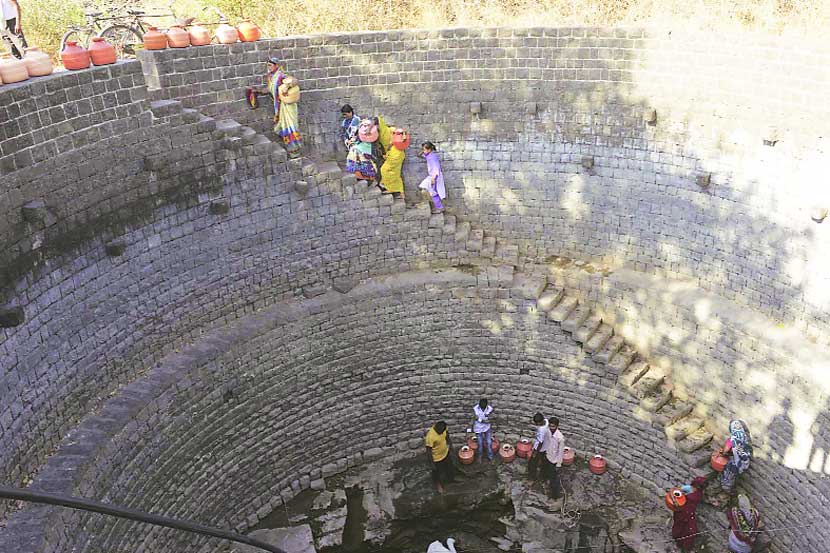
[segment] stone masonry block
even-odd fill
[[[578,342],[587,345],[586,342],[592,337],[599,327],[602,321],[601,317],[598,314],[592,313],[583,324],[579,326],[573,334],[573,339]]]
[[[570,296],[566,296],[548,313],[548,317],[552,320],[560,323],[564,321],[578,305],[578,301],[576,297]]]
[[[544,291],[537,301],[537,307],[544,312],[550,312],[561,300],[564,294],[564,290],[551,285],[549,285]]]
[[[582,304],[575,308],[568,317],[567,319],[562,322],[562,328],[567,332],[574,333],[591,315],[591,308],[587,305]]]
[[[524,299],[531,300],[538,300],[547,285],[546,277],[542,276],[529,275],[521,273],[515,273],[511,288],[511,295]]]

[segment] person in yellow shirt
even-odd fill
[[[425,437],[425,444],[428,456],[432,465],[432,478],[438,493],[443,493],[445,484],[453,482],[454,478],[454,469],[450,453],[451,447],[447,424],[443,421],[438,421],[428,431]]]

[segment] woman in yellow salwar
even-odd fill
[[[274,131],[282,140],[287,152],[290,157],[298,157],[302,146],[302,139],[299,132],[298,103],[300,95],[299,85],[296,79],[286,74],[283,67],[277,58],[273,57],[268,60],[267,93],[273,97],[274,113]]]
[[[399,194],[404,195],[404,184],[402,178],[402,168],[405,158],[405,152],[406,148],[410,143],[410,138],[407,132],[401,128],[397,128],[392,132],[391,139],[391,147],[388,151],[385,160],[381,169],[381,182],[385,193]]]

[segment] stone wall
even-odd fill
[[[281,149],[250,129],[234,130],[226,116],[267,134],[268,109],[248,110],[241,100],[243,87],[255,81],[265,58],[276,53],[303,82],[302,129],[314,151],[332,158],[338,106],[349,101],[362,113],[379,113],[440,145],[453,210],[505,244],[520,245],[522,266],[560,255],[592,261],[597,269],[574,282],[644,354],[670,366],[672,378],[719,430],[735,412],[760,423],[759,463],[748,484],[770,520],[790,527],[827,508],[827,404],[824,345],[828,345],[827,225],[811,222],[807,207],[823,201],[828,50],[822,45],[735,37],[730,43],[644,30],[550,29],[457,29],[301,37],[143,54],[141,70],[136,62],[45,78],[0,88],[0,255],[2,302],[24,309],[26,322],[0,331],[0,475],[9,483],[122,501],[139,507],[246,528],[278,497],[288,496],[322,473],[323,464],[359,462],[364,451],[348,441],[346,456],[323,458],[296,467],[301,444],[290,438],[285,463],[267,460],[269,487],[254,499],[241,492],[266,483],[230,457],[249,447],[275,414],[267,403],[242,404],[236,391],[258,388],[245,369],[283,371],[286,357],[298,366],[297,379],[344,374],[359,416],[369,416],[355,389],[365,383],[366,404],[388,395],[381,387],[391,367],[406,367],[401,385],[418,408],[440,392],[453,425],[462,426],[467,398],[481,392],[467,382],[480,377],[514,424],[525,416],[506,389],[541,402],[551,387],[568,386],[564,412],[596,412],[602,426],[599,440],[642,485],[660,487],[688,474],[669,458],[649,475],[661,438],[580,352],[560,337],[536,339],[541,322],[528,306],[512,298],[497,277],[458,297],[440,286],[416,293],[390,285],[360,307],[335,304],[279,327],[299,338],[278,349],[279,330],[266,343],[252,335],[215,359],[197,347],[175,366],[206,380],[171,384],[170,352],[288,297],[318,294],[332,284],[347,290],[359,278],[427,267],[475,263],[496,266],[456,240],[455,224],[356,187],[333,167],[321,172],[306,161],[288,162]],[[35,508],[12,518],[0,541],[31,548],[81,546],[85,535],[102,547],[117,547],[123,528],[94,517],[72,543],[80,518]],[[177,547],[180,537],[137,528],[123,534],[124,547],[146,539],[160,550]],[[245,435],[218,461],[188,457],[233,438],[233,424]],[[342,358],[334,340],[366,341],[366,353]],[[406,168],[409,197],[423,168],[411,151]],[[581,418],[566,420],[575,442],[590,448]],[[414,446],[428,416],[394,437]],[[387,340],[360,329],[374,319],[389,322]],[[823,551],[808,532],[791,537],[802,551]],[[441,351],[428,338],[471,328]],[[155,378],[156,396],[130,391]],[[187,429],[205,436],[189,444],[178,441]],[[320,335],[321,349],[306,347],[305,334]],[[296,192],[299,179],[311,184],[307,195]],[[632,452],[618,436],[647,448]],[[774,338],[777,321],[792,333]],[[148,473],[148,459],[165,459]],[[250,429],[248,414],[264,422]],[[13,507],[0,500],[0,516]],[[182,409],[195,404],[196,419]]]
[[[422,454],[423,432],[439,418],[448,421],[455,441],[461,441],[478,397],[487,396],[498,411],[497,439],[532,436],[531,415],[537,410],[559,416],[567,441],[583,455],[606,453],[614,469],[652,490],[688,475],[681,455],[663,450],[661,431],[631,416],[638,402],[616,388],[616,375],[594,361],[519,290],[511,288],[512,273],[494,281],[484,273],[426,271],[393,275],[365,282],[345,295],[334,292],[308,300],[288,301],[244,317],[230,327],[204,336],[199,343],[161,361],[158,367],[123,390],[68,438],[72,444],[50,459],[37,487],[52,489],[63,479],[71,492],[243,531],[311,484],[393,449]],[[181,533],[146,529],[100,517],[53,511],[47,515],[47,549],[57,551],[133,550],[196,552],[203,542]],[[14,518],[12,527],[19,533],[34,528],[33,535],[43,535],[44,521],[31,514]]]
[[[229,137],[221,129],[228,125],[171,102],[148,103],[138,63],[126,64],[61,75],[0,89],[8,113],[45,90],[58,90],[31,119],[45,122],[38,130],[26,115],[11,121],[19,135],[2,142],[7,161],[17,163],[23,154],[37,157],[41,148],[62,148],[61,129],[88,119],[95,136],[82,144],[83,130],[68,134],[75,148],[38,160],[4,176],[3,230],[4,298],[25,312],[25,323],[0,331],[0,473],[5,481],[25,485],[65,434],[115,389],[152,367],[165,353],[199,335],[205,327],[225,323],[288,294],[312,293],[339,278],[354,279],[421,266],[461,263],[459,245],[439,228],[430,228],[429,209],[404,210],[404,204],[359,187],[337,170],[315,174],[299,160],[289,163],[282,149],[261,136]],[[87,106],[122,96],[105,90],[121,88],[130,104],[86,114]],[[23,221],[23,207],[35,199],[43,203],[39,220]],[[68,114],[73,110],[84,112],[62,123],[54,113]],[[311,187],[302,197],[294,188],[300,179]],[[0,514],[9,506],[1,502]]]
[[[305,138],[319,151],[334,151],[339,105],[348,102],[363,115],[379,114],[412,130],[415,143],[428,139],[437,144],[444,162],[451,205],[466,218],[480,222],[487,231],[517,241],[525,254],[535,259],[563,255],[695,280],[699,286],[783,321],[794,322],[828,344],[830,301],[826,284],[829,230],[810,219],[810,207],[830,205],[830,187],[826,185],[828,105],[830,48],[812,41],[744,36],[702,36],[673,30],[558,28],[554,29],[465,29],[355,33],[267,40],[255,44],[148,53],[143,59],[153,97],[174,98],[212,114],[230,114],[265,132],[268,124],[267,107],[250,112],[241,101],[244,86],[257,81],[269,56],[277,55],[304,84],[300,110]],[[406,165],[407,189],[413,193],[425,169],[412,148]]]

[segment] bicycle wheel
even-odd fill
[[[139,30],[126,25],[116,24],[103,29],[99,36],[104,38],[115,47],[118,58],[123,59],[130,59],[135,58],[136,52],[142,45],[142,34]]]
[[[60,44],[60,48],[59,52],[63,51],[68,41],[75,41],[80,45],[86,48],[88,46],[89,36],[87,33],[83,33],[77,29],[71,29],[64,34],[61,40]]]

